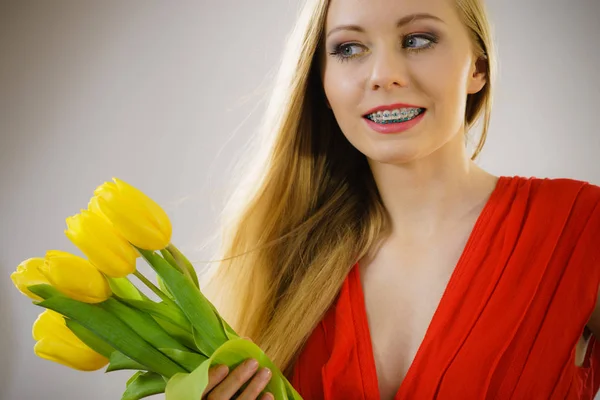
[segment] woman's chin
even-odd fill
[[[383,148],[378,151],[372,151],[366,154],[370,164],[373,163],[391,165],[397,165],[399,166],[412,164],[427,156],[421,149],[420,149],[405,145],[401,146],[389,146],[388,144],[387,148]]]

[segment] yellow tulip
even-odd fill
[[[39,301],[43,300],[43,299],[31,292],[27,287],[39,284],[49,284],[48,280],[39,269],[44,263],[44,258],[31,258],[24,261],[17,267],[16,271],[11,274],[11,278],[14,284],[20,292],[34,300]]]
[[[68,229],[65,232],[66,236],[83,252],[91,263],[98,269],[105,274],[111,277],[124,277],[134,272],[136,268],[136,259],[138,255],[136,251],[127,240],[124,239],[107,220],[98,214],[83,209],[80,214],[75,215],[66,219]]]
[[[46,310],[38,316],[33,325],[32,332],[32,336],[37,342],[34,348],[35,354],[41,358],[56,362],[71,368],[82,371],[94,371],[103,367],[108,364],[109,360],[90,348],[84,343],[67,327],[63,316],[51,310]]]
[[[55,250],[51,250],[46,253],[45,262],[40,268],[41,272],[47,277],[51,285],[67,296],[78,301],[89,303],[96,303],[104,301],[112,294],[108,282],[102,273],[87,260],[66,252]]]
[[[147,250],[161,250],[169,245],[172,233],[172,225],[165,211],[155,202],[141,191],[121,180],[113,178],[114,182],[107,182],[98,187],[93,194],[97,197],[90,202],[90,208],[99,209],[112,223],[125,239],[137,247]]]
[[[88,211],[93,213],[101,217],[111,225],[112,225],[112,223],[102,212],[99,207],[98,202],[98,197],[95,196],[90,199],[90,201],[88,205]]]

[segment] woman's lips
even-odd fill
[[[364,116],[363,119],[366,123],[368,127],[375,131],[379,133],[389,134],[398,133],[404,132],[412,128],[421,122],[426,114],[427,110],[425,110],[416,117],[408,121],[403,122],[383,124],[374,122]]]

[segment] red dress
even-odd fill
[[[583,366],[574,366],[575,347],[594,308],[600,281],[600,187],[576,180],[501,177],[477,221],[462,255],[453,272],[416,355],[394,399],[592,399],[600,384],[600,347],[592,336]],[[306,400],[360,399],[379,400],[378,384],[359,271],[356,264],[347,277],[335,302],[312,333],[295,364],[292,383]]]

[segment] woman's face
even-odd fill
[[[332,0],[327,14],[321,70],[326,97],[341,129],[348,140],[372,161],[394,164],[410,163],[430,155],[450,142],[462,139],[467,95],[481,90],[485,84],[485,75],[477,70],[477,60],[468,30],[463,24],[452,0]]]

